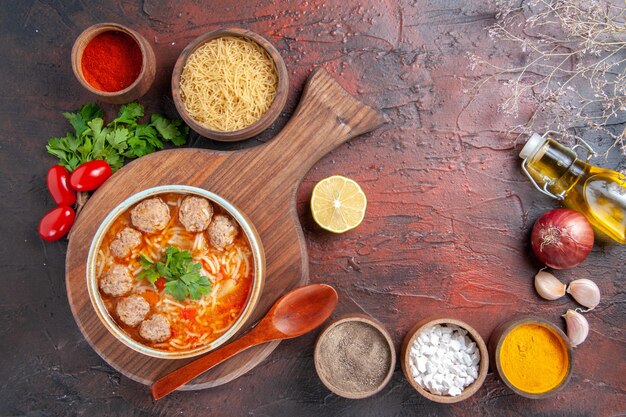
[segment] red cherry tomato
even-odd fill
[[[165,287],[166,281],[165,279],[161,277],[156,280],[155,285],[158,289],[160,291],[162,291]]]
[[[75,212],[70,206],[60,206],[45,214],[39,224],[38,232],[41,238],[47,241],[54,241],[60,239],[68,233],[75,219]]]
[[[52,197],[56,204],[60,206],[72,206],[76,201],[76,191],[70,186],[70,173],[64,166],[56,165],[50,168],[47,174],[47,186]]]
[[[72,173],[70,179],[71,186],[78,191],[91,191],[96,189],[101,185],[112,175],[112,171],[110,165],[106,162],[102,160],[93,160],[79,165]]]

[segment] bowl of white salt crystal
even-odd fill
[[[410,330],[404,340],[401,353],[402,369],[407,380],[421,395],[433,401],[441,403],[454,403],[467,399],[481,387],[486,377],[488,369],[488,353],[486,345],[478,332],[466,323],[459,320],[448,318],[431,318],[420,321]]]

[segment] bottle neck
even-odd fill
[[[568,193],[579,184],[585,181],[582,179],[585,178],[588,170],[588,164],[578,159],[576,159],[569,167],[565,173],[551,186],[548,187],[553,193],[567,197]]]
[[[565,198],[567,194],[580,180],[586,174],[588,166],[586,163],[578,159],[576,153],[572,150],[556,142],[551,139],[547,138],[543,144],[539,146],[534,154],[527,159],[527,167],[530,174],[540,187],[553,194]]]

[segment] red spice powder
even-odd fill
[[[142,67],[142,60],[141,49],[135,40],[129,35],[123,32],[115,31],[107,31],[96,36],[88,43],[83,52],[81,62],[82,71],[85,79],[92,87],[105,92],[114,92],[122,90],[128,87],[137,79]]]

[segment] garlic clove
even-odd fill
[[[536,274],[534,282],[535,288],[539,295],[543,298],[547,300],[555,300],[565,295],[566,290],[566,286],[556,278],[553,274],[541,270]]]
[[[570,341],[571,346],[575,347],[582,343],[587,338],[589,331],[589,327],[587,319],[581,314],[573,310],[569,309],[563,317],[565,318],[567,330],[567,335]]]
[[[566,292],[571,294],[577,302],[591,310],[599,304],[600,300],[600,291],[597,285],[592,281],[588,279],[578,279],[570,282]]]

